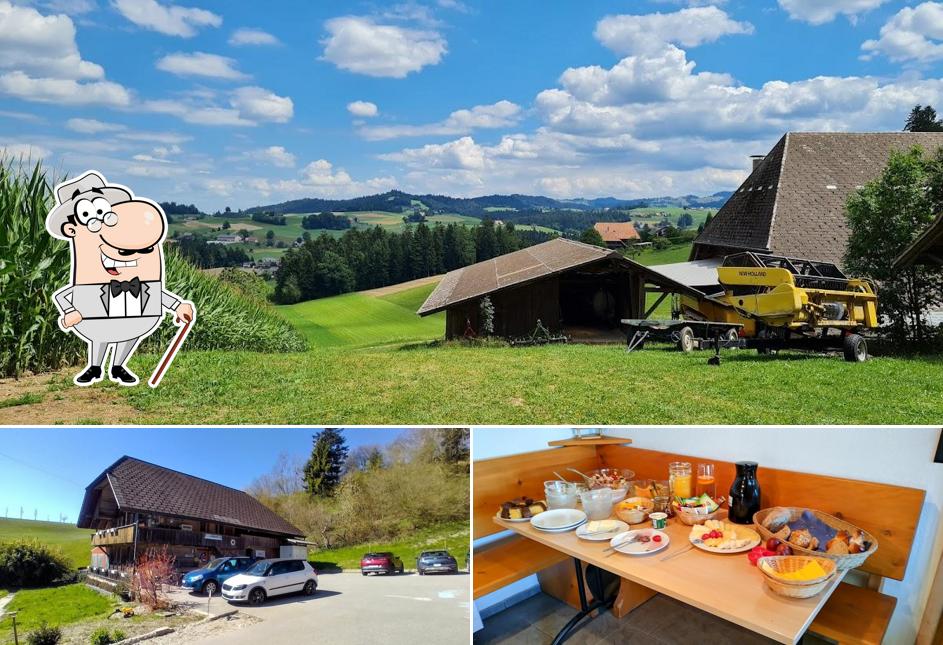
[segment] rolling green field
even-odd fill
[[[664,215],[667,214],[667,218],[671,223],[676,225],[679,215],[686,212],[692,216],[693,220],[692,228],[696,228],[705,221],[708,213],[716,213],[717,209],[713,208],[706,209],[702,208],[690,208],[686,210],[681,207],[647,207],[643,208],[635,208],[630,211],[633,222],[642,223],[656,224],[665,219]]]
[[[358,569],[361,557],[366,553],[372,551],[390,551],[401,558],[407,570],[415,568],[415,560],[419,553],[426,550],[447,549],[456,559],[460,568],[465,566],[465,556],[470,544],[470,530],[467,522],[457,522],[421,529],[413,532],[409,537],[390,542],[373,542],[349,547],[313,552],[309,555],[309,560],[319,569],[329,569],[339,567],[345,569]]]
[[[648,249],[641,251],[638,255],[630,257],[641,264],[648,266],[681,262],[687,262],[692,246],[691,242],[686,244],[676,245],[663,250]]]
[[[74,524],[68,524],[38,521],[0,518],[0,542],[27,538],[34,538],[45,545],[60,547],[75,569],[89,565],[91,545],[90,540],[91,530],[76,528]]]
[[[386,296],[376,297],[359,293],[352,293],[280,307],[280,312],[305,335],[313,347],[360,347],[419,341],[435,338],[444,327],[444,312],[420,319],[415,312],[436,285],[431,284],[414,288]]]

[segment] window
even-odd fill
[[[292,561],[287,564],[289,565],[288,572],[297,572],[305,570],[304,563],[301,561]]]

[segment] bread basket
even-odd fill
[[[767,584],[771,590],[781,596],[800,599],[812,597],[822,592],[831,581],[838,570],[834,560],[827,558],[814,556],[769,556],[758,559],[757,567],[762,573]],[[815,579],[802,581],[784,580],[765,570],[766,566],[778,573],[796,572],[812,560],[817,560],[827,574]]]
[[[722,519],[726,516],[726,510],[720,507],[711,513],[707,513],[699,512],[706,510],[702,507],[686,507],[673,505],[673,510],[676,517],[684,524],[690,526],[704,524],[707,520]]]
[[[758,511],[753,518],[755,527],[764,541],[777,536],[763,525],[770,513],[778,509],[788,512],[790,522],[797,520],[807,511],[833,529],[849,531],[863,531],[865,539],[870,545],[867,551],[855,554],[831,554],[798,546],[790,542],[786,542],[795,554],[826,558],[833,561],[839,570],[845,570],[860,567],[878,548],[877,539],[871,534],[850,523],[818,510],[796,507],[773,507]]]

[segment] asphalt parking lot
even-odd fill
[[[209,602],[213,615],[233,608],[262,621],[242,629],[195,642],[201,645],[278,645],[284,643],[362,643],[371,645],[421,642],[465,645],[469,642],[470,602],[469,578],[467,574],[419,576],[415,573],[362,576],[358,573],[320,574],[318,592],[312,597],[297,595],[273,598],[262,606],[230,605],[219,597]],[[207,607],[207,598],[193,595],[181,590],[174,593],[174,600]]]

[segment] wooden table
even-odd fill
[[[671,597],[782,643],[797,643],[844,576],[844,572],[839,572],[823,592],[809,599],[792,599],[781,597],[770,590],[763,579],[763,574],[750,564],[746,554],[714,554],[693,548],[668,560],[662,558],[688,549],[690,528],[672,517],[665,531],[670,537],[670,546],[656,553],[640,556],[633,556],[615,552],[604,552],[610,543],[581,540],[572,531],[564,533],[547,533],[536,530],[530,523],[514,523],[495,518],[495,524],[567,554],[579,561],[597,566],[621,577],[624,585],[621,594],[634,596],[628,611],[658,592]],[[642,528],[651,526],[645,523],[630,528]]]

